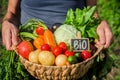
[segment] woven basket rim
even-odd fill
[[[19,54],[20,59],[22,59],[26,61],[28,62],[26,63],[30,63],[38,66],[49,67],[56,68],[65,67],[69,67],[83,64],[95,58],[103,48],[102,44],[101,46],[99,46],[93,56],[81,62],[74,64],[67,65],[61,66],[54,66],[56,65],[52,66],[48,66],[35,63],[31,62],[28,60],[24,58],[20,55]],[[16,53],[18,54],[17,51]]]

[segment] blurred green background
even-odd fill
[[[99,14],[103,20],[104,19],[107,20],[111,27],[113,32],[114,37],[114,41],[108,49],[108,52],[110,56],[111,56],[114,61],[114,64],[111,66],[113,66],[111,70],[108,74],[106,78],[103,79],[106,80],[120,80],[120,0],[98,0],[98,10]],[[5,15],[7,7],[7,0],[0,0],[0,42],[1,40],[1,23],[4,15]]]

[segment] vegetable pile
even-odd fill
[[[93,17],[96,7],[91,7],[93,8],[88,7],[82,10],[81,10],[77,8],[75,12],[71,9],[68,11],[66,19],[64,24],[59,25],[56,29],[52,28],[53,30],[49,29],[45,23],[41,21],[36,19],[32,19],[30,20],[25,24],[20,26],[19,31],[20,29],[19,35],[22,40],[17,47],[17,51],[19,55],[20,55],[26,59],[34,63],[43,65],[48,66],[61,66],[75,64],[85,60],[91,57],[93,52],[96,48],[94,45],[94,41],[97,37],[95,30],[96,30],[96,27],[100,21]],[[81,34],[80,36],[83,38],[89,38],[90,40],[90,46],[93,46],[89,49],[91,50],[84,50],[81,52],[74,52],[71,45],[71,39],[77,38],[77,33],[80,32]]]

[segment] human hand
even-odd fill
[[[2,27],[2,37],[3,45],[5,45],[6,49],[9,50],[13,50],[13,46],[17,45],[18,43],[18,39],[17,34],[18,36],[18,30],[16,26],[12,23],[7,20],[5,20],[4,22],[3,20]]]
[[[101,22],[98,26],[97,31],[97,33],[99,37],[99,39],[96,43],[96,45],[104,45],[104,48],[108,48],[110,45],[113,39],[113,35],[110,27],[108,23],[104,20],[102,21]]]

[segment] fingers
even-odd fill
[[[6,32],[10,34],[6,34],[5,39],[5,43],[7,51],[8,50],[12,50],[11,46],[12,46],[11,38],[11,34],[10,36],[11,32]]]
[[[13,28],[12,37],[12,46],[16,46],[18,43],[18,31],[16,27]]]
[[[13,46],[16,45],[17,45],[18,41],[17,37],[18,31],[16,27],[14,25],[7,21],[5,21],[2,25],[2,37],[3,45],[5,45],[7,50],[13,50]]]
[[[102,45],[104,45],[104,48],[108,48],[110,45],[112,41],[113,37],[113,35],[109,25],[108,25],[106,21],[102,21],[100,25],[99,25],[97,29],[97,33],[99,37],[99,43]]]
[[[106,33],[105,32],[106,40],[106,44],[103,46],[106,48],[108,48],[113,40],[113,36],[112,31],[108,28],[104,30],[107,30],[105,31]]]
[[[9,29],[4,30],[4,27],[2,30],[2,36],[3,46],[4,44],[7,50],[11,50],[11,42],[12,44],[11,39],[11,34],[10,36],[11,33]]]

